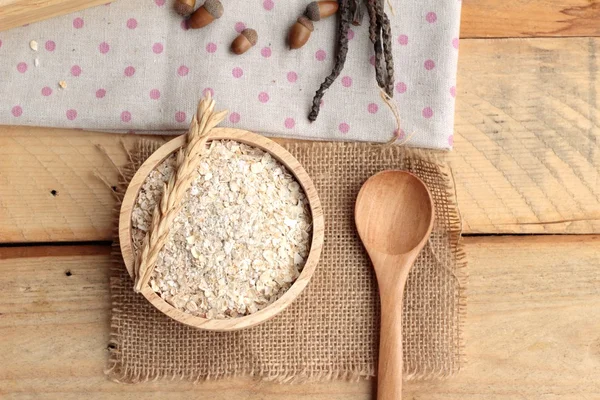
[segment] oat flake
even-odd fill
[[[271,304],[285,293],[300,274],[308,256],[311,236],[311,218],[307,199],[299,184],[284,166],[264,151],[233,141],[212,141],[203,161],[198,168],[198,176],[185,195],[182,209],[177,216],[165,245],[160,253],[150,281],[152,289],[173,306],[187,313],[207,318],[230,318],[251,314]],[[151,221],[153,210],[162,195],[164,185],[174,172],[175,157],[171,156],[150,173],[142,187],[132,213],[132,236],[135,252],[140,248]]]

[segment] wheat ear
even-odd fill
[[[178,152],[176,162],[176,171],[165,185],[162,197],[154,210],[150,227],[135,261],[135,280],[134,291],[139,292],[148,284],[156,263],[158,256],[166,241],[171,226],[182,205],[182,200],[191,183],[197,176],[196,170],[207,148],[206,144],[209,138],[211,130],[223,120],[229,111],[214,112],[215,103],[209,92],[199,103],[197,112],[192,121],[186,137],[186,145]]]

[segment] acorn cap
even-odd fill
[[[312,2],[308,4],[305,12],[305,16],[311,20],[316,22],[320,20],[321,19],[319,7],[317,2],[315,1]]]
[[[241,33],[244,37],[245,36],[252,45],[252,46],[256,45],[256,44],[258,40],[258,36],[257,32],[253,29],[249,28],[245,28]]]
[[[179,15],[186,16],[190,15],[194,10],[195,4],[195,0],[177,0],[174,6],[175,10]]]
[[[223,14],[224,13],[224,9],[222,3],[218,0],[206,0],[206,1],[203,6],[207,12],[213,16],[216,19],[220,18]]]
[[[314,30],[314,26],[311,20],[305,16],[302,16],[298,18],[297,21],[299,23],[305,27],[311,32],[315,31]]]

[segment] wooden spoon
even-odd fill
[[[410,270],[418,254],[428,240],[433,225],[434,213],[432,198],[425,184],[413,174],[402,171],[384,171],[369,178],[362,187],[358,195],[355,208],[355,221],[359,235],[371,259],[377,276],[381,306],[381,320],[378,377],[378,400],[400,400],[402,392],[403,353],[402,348],[402,308],[404,287]]]

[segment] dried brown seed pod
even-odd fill
[[[193,13],[196,4],[196,0],[176,0],[174,6],[176,12],[180,15],[184,16],[188,16]]]
[[[313,21],[318,21],[321,19],[323,19],[335,14],[338,11],[339,5],[337,1],[325,0],[327,1],[314,1],[308,4],[305,13],[306,17]]]
[[[193,29],[198,29],[206,26],[222,16],[224,11],[222,3],[218,0],[207,0],[204,4],[193,13],[188,21],[188,26]]]
[[[309,40],[311,33],[314,29],[312,21],[304,16],[300,16],[297,21],[291,28],[288,35],[288,44],[291,49],[298,49],[305,45],[308,40]]]
[[[231,48],[232,52],[238,55],[240,55],[244,53],[256,44],[258,39],[258,33],[253,29],[247,28],[242,31],[232,43]]]

